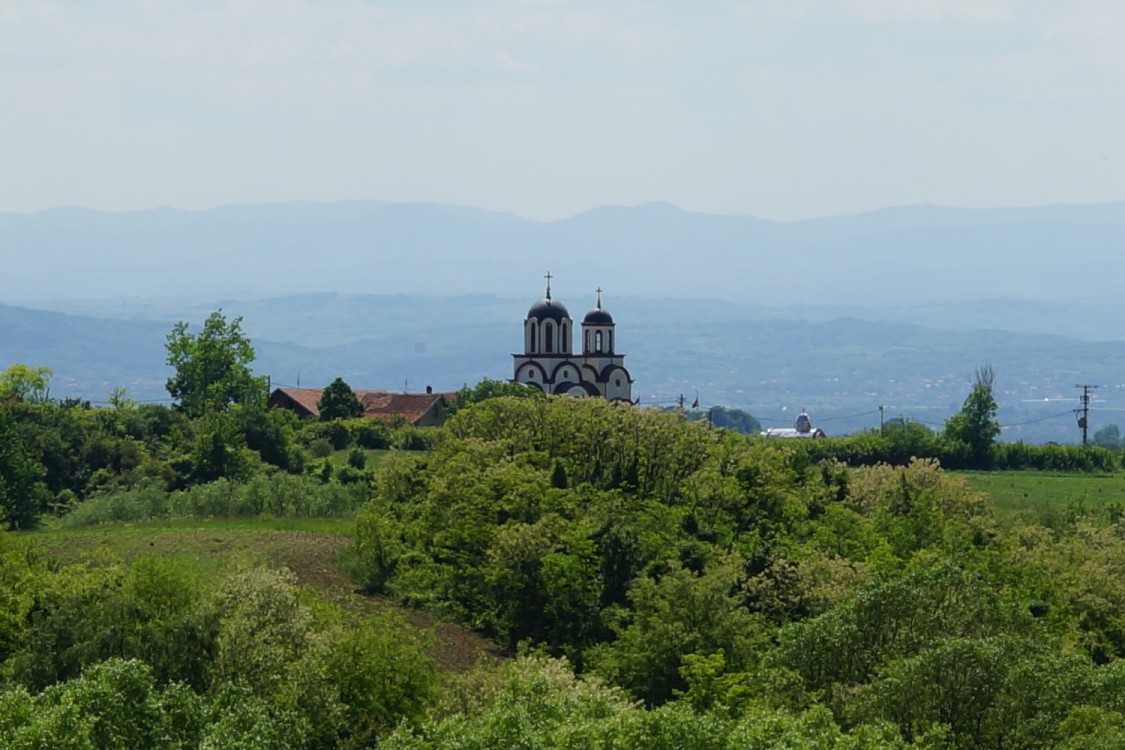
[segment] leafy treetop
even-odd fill
[[[41,366],[33,368],[23,363],[15,363],[0,373],[0,400],[15,400],[36,402],[47,401],[49,394],[49,384],[52,372],[49,368]]]
[[[963,443],[967,448],[969,461],[971,468],[986,469],[991,467],[993,444],[1001,429],[996,417],[998,405],[994,395],[994,372],[991,364],[977,368],[974,387],[964,402],[961,410],[946,421],[945,432],[947,438]]]
[[[349,385],[342,378],[338,377],[325,388],[317,404],[321,421],[326,420],[353,418],[363,416],[364,408]]]
[[[457,391],[448,411],[451,414],[472,404],[478,403],[488,399],[503,397],[530,398],[544,398],[544,393],[537,388],[514,382],[505,381],[488,378],[484,378],[472,387],[466,385]]]
[[[255,354],[249,339],[241,329],[241,316],[227,322],[220,309],[208,317],[201,332],[196,335],[188,333],[188,324],[181,321],[174,326],[166,340],[167,364],[175,368],[175,375],[168,379],[166,386],[170,395],[178,401],[178,408],[193,417],[226,411],[230,404],[262,405],[265,401],[266,387],[264,379],[253,375],[250,368]]]

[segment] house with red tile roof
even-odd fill
[[[433,392],[428,386],[426,393],[397,393],[380,390],[352,390],[364,408],[364,417],[376,419],[390,419],[399,416],[413,426],[432,426],[440,424],[444,420],[449,402],[454,398],[454,393]],[[319,388],[278,387],[270,394],[267,404],[267,408],[286,408],[302,417],[319,418],[318,404],[325,389]]]

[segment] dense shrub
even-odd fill
[[[23,610],[23,624],[14,638],[0,640],[0,745],[7,748],[347,748],[370,747],[401,721],[420,717],[436,686],[433,663],[422,651],[428,642],[393,614],[351,617],[327,602],[312,602],[289,571],[241,567],[215,581],[204,578],[189,563],[161,558],[143,558],[134,563],[30,570],[18,578],[6,573],[6,589]]]
[[[386,449],[391,447],[391,431],[387,423],[381,420],[369,419],[363,419],[352,422],[352,432],[354,436],[356,445],[361,448],[372,450]]]
[[[223,479],[170,493],[154,482],[135,488],[109,492],[79,504],[59,521],[63,527],[74,528],[108,522],[139,521],[167,518],[250,517],[266,515],[277,517],[350,517],[368,498],[368,489],[364,482],[326,484],[313,477],[277,473],[257,475],[242,484]]]
[[[132,488],[110,490],[72,506],[59,522],[65,528],[89,526],[103,523],[140,521],[167,517],[169,512],[169,492],[162,482],[149,481]]]
[[[347,447],[352,441],[352,434],[348,423],[341,420],[333,420],[325,422],[308,422],[303,425],[298,435],[300,442],[306,446],[310,446],[321,440],[327,441],[331,446],[333,450],[341,450]]]
[[[1118,461],[1114,451],[1098,446],[1064,445],[1055,444],[1031,445],[1020,442],[1000,443],[995,446],[995,468],[1020,470],[1027,469],[1067,472],[1111,472],[1117,468]]]
[[[885,433],[867,432],[852,436],[815,440],[788,441],[794,450],[802,451],[813,462],[833,460],[852,466],[870,466],[878,464],[905,465],[915,458],[936,458],[947,469],[975,469],[980,467],[967,444],[938,436],[920,425],[910,424],[905,426],[888,425]],[[1099,472],[1115,471],[1118,464],[1116,453],[1108,449],[1096,446],[1046,444],[1036,445],[1019,442],[1001,443],[992,444],[990,451],[990,468],[1000,470],[1027,470]]]

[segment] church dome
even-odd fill
[[[585,316],[583,322],[584,325],[613,325],[614,321],[610,313],[599,306],[589,311]]]
[[[563,319],[570,317],[566,307],[561,303],[548,297],[541,300],[532,305],[527,314],[527,318],[540,321],[547,320],[552,320],[560,324]]]

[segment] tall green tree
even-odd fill
[[[252,374],[251,367],[255,354],[250,341],[241,328],[241,316],[228,322],[220,309],[210,314],[199,334],[188,333],[188,323],[181,321],[174,326],[166,340],[167,364],[175,368],[175,375],[167,380],[166,387],[171,396],[178,401],[178,408],[193,417],[226,411],[231,404],[263,405],[267,394],[265,380]]]
[[[4,409],[0,409],[0,528],[6,525],[8,529],[32,528],[36,523],[44,490],[41,481],[44,471],[43,467],[34,459],[21,440],[18,431]]]
[[[364,408],[349,385],[342,378],[338,377],[325,388],[317,404],[321,420],[343,419],[363,416]]]
[[[23,363],[14,363],[0,373],[0,401],[12,400],[29,401],[47,401],[49,394],[49,384],[52,372],[49,368],[41,366],[33,368]]]
[[[946,421],[945,430],[945,438],[964,444],[967,450],[967,459],[971,468],[990,468],[992,464],[992,451],[995,439],[1000,434],[1001,428],[995,417],[998,407],[994,394],[994,370],[990,364],[976,368],[975,383],[961,410]]]

